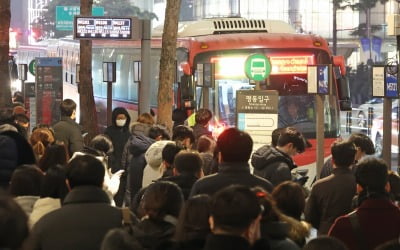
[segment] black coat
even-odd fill
[[[269,145],[266,145],[261,147],[252,154],[251,163],[254,168],[254,174],[268,180],[275,186],[284,181],[292,180],[291,170],[297,167],[294,163],[290,156],[283,152]]]
[[[35,164],[36,160],[32,148],[26,139],[22,135],[17,132],[13,130],[9,130],[7,127],[13,128],[12,126],[7,124],[3,124],[0,128],[0,187],[4,189],[8,188],[11,176],[16,167],[23,164]]]
[[[124,147],[130,136],[129,125],[131,120],[129,114],[125,108],[118,107],[113,110],[112,115],[112,125],[106,128],[104,134],[108,136],[111,140],[114,148],[111,159],[110,165],[112,172],[116,172],[118,170],[124,168],[121,165],[121,160],[124,148]],[[124,114],[127,118],[125,125],[122,127],[116,126],[116,117],[120,114]]]
[[[175,226],[168,222],[160,220],[149,219],[145,219],[138,224],[133,227],[133,231],[132,235],[138,240],[142,247],[146,250],[154,249],[167,242],[171,239],[175,232]]]
[[[194,184],[198,179],[196,176],[188,174],[180,174],[182,175],[175,176],[171,176],[160,179],[160,180],[165,181],[170,181],[177,184],[181,189],[184,196],[184,199],[187,200],[189,196],[191,189]]]
[[[124,162],[127,174],[127,182],[126,187],[125,202],[128,207],[134,198],[136,194],[142,187],[143,171],[146,165],[146,161],[144,155],[147,150],[154,141],[154,140],[150,138],[143,135],[138,135],[132,134],[129,139],[125,146],[123,155],[126,160]]]
[[[200,179],[194,184],[191,191],[190,196],[191,197],[198,194],[205,194],[212,195],[219,190],[230,185],[239,184],[251,187],[260,186],[270,193],[272,190],[272,184],[268,181],[262,178],[252,175],[250,172],[249,166],[247,162],[241,162],[237,163],[221,163],[219,166],[219,172],[215,174],[210,175]]]
[[[111,206],[109,197],[101,188],[93,186],[81,186],[73,188],[65,198],[62,207],[44,216],[37,222],[32,230],[32,243],[35,249],[52,250],[56,249],[61,250],[92,250],[98,250],[105,235],[110,229],[122,226],[122,214],[120,209]]]
[[[251,247],[249,243],[245,238],[238,236],[222,234],[219,235],[211,234],[207,237],[205,245],[204,250],[219,250],[223,249],[236,250],[244,250],[251,249]]]
[[[83,149],[84,145],[81,128],[75,121],[70,118],[71,117],[62,116],[60,121],[56,123],[53,127],[55,135],[56,140],[64,142],[64,144],[68,150],[70,158],[71,156],[72,158],[73,153],[81,151]]]

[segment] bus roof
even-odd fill
[[[192,37],[199,36],[216,34],[239,33],[252,33],[256,32],[279,33],[295,33],[295,29],[291,25],[280,20],[249,19],[241,18],[218,18],[214,19],[204,19],[196,21],[180,22],[178,25],[178,38],[183,37]],[[161,37],[163,32],[163,25],[153,28],[152,35],[154,37]]]

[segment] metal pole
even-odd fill
[[[107,125],[110,126],[112,125],[112,82],[107,82]]]
[[[370,136],[371,136],[371,132],[373,119],[374,115],[373,116],[374,111],[373,113],[373,107],[369,107],[368,109],[367,124],[367,135]]]
[[[385,98],[384,97],[383,114],[383,141],[382,150],[383,158],[390,167],[391,165],[391,133],[392,118],[391,115],[392,107],[392,103],[391,99]]]
[[[324,163],[324,109],[323,98],[325,98],[321,95],[316,95],[316,127],[316,138],[317,142],[316,153],[316,174],[318,180]]]
[[[203,90],[203,107],[207,109],[209,109],[209,87],[204,87]]]
[[[151,20],[142,20],[142,29],[141,52],[141,77],[139,85],[139,114],[146,113],[150,112],[150,74],[151,60],[150,62],[151,54]]]

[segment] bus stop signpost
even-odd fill
[[[236,93],[236,106],[237,120],[236,122],[238,129],[248,132],[251,136],[254,143],[253,150],[255,150],[263,145],[271,143],[271,139],[272,131],[277,128],[278,122],[278,92],[274,90],[238,90]]]
[[[256,90],[260,90],[260,81],[262,81],[269,77],[269,75],[271,72],[271,63],[269,59],[263,54],[256,53],[249,56],[247,58],[245,62],[245,66],[244,70],[246,75],[250,80],[254,80],[256,83]]]
[[[331,92],[332,84],[332,65],[327,65],[322,64],[320,65],[309,65],[307,69],[307,79],[308,83],[307,88],[307,92],[310,94],[315,94],[316,104],[316,138],[317,142],[316,149],[316,174],[318,180],[324,163],[324,133],[325,129],[324,122],[324,103],[325,95],[329,95]]]

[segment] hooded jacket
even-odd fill
[[[297,167],[294,163],[290,156],[283,152],[269,145],[264,145],[252,154],[251,163],[254,168],[254,174],[258,176],[262,177],[268,180],[275,186],[284,181],[292,180],[291,170]]]
[[[146,163],[145,157],[144,155],[147,149],[156,141],[152,139],[143,135],[137,135],[133,134],[129,139],[124,150],[130,155],[129,160],[127,164],[127,171],[128,175],[127,180],[125,200],[126,204],[130,204],[136,194],[142,187],[143,173]]]
[[[122,154],[126,143],[130,135],[129,128],[130,123],[131,119],[129,114],[126,109],[121,107],[118,107],[113,110],[112,115],[112,125],[106,128],[104,133],[111,139],[114,149],[110,163],[112,171],[115,172],[122,168],[121,163]],[[116,125],[116,119],[119,114],[124,114],[127,118],[124,126],[120,127]]]
[[[145,157],[147,164],[144,170],[143,176],[142,187],[146,187],[152,183],[154,181],[162,177],[162,171],[161,167],[162,159],[162,151],[166,144],[175,142],[168,140],[162,140],[154,143],[149,147],[145,154]]]

